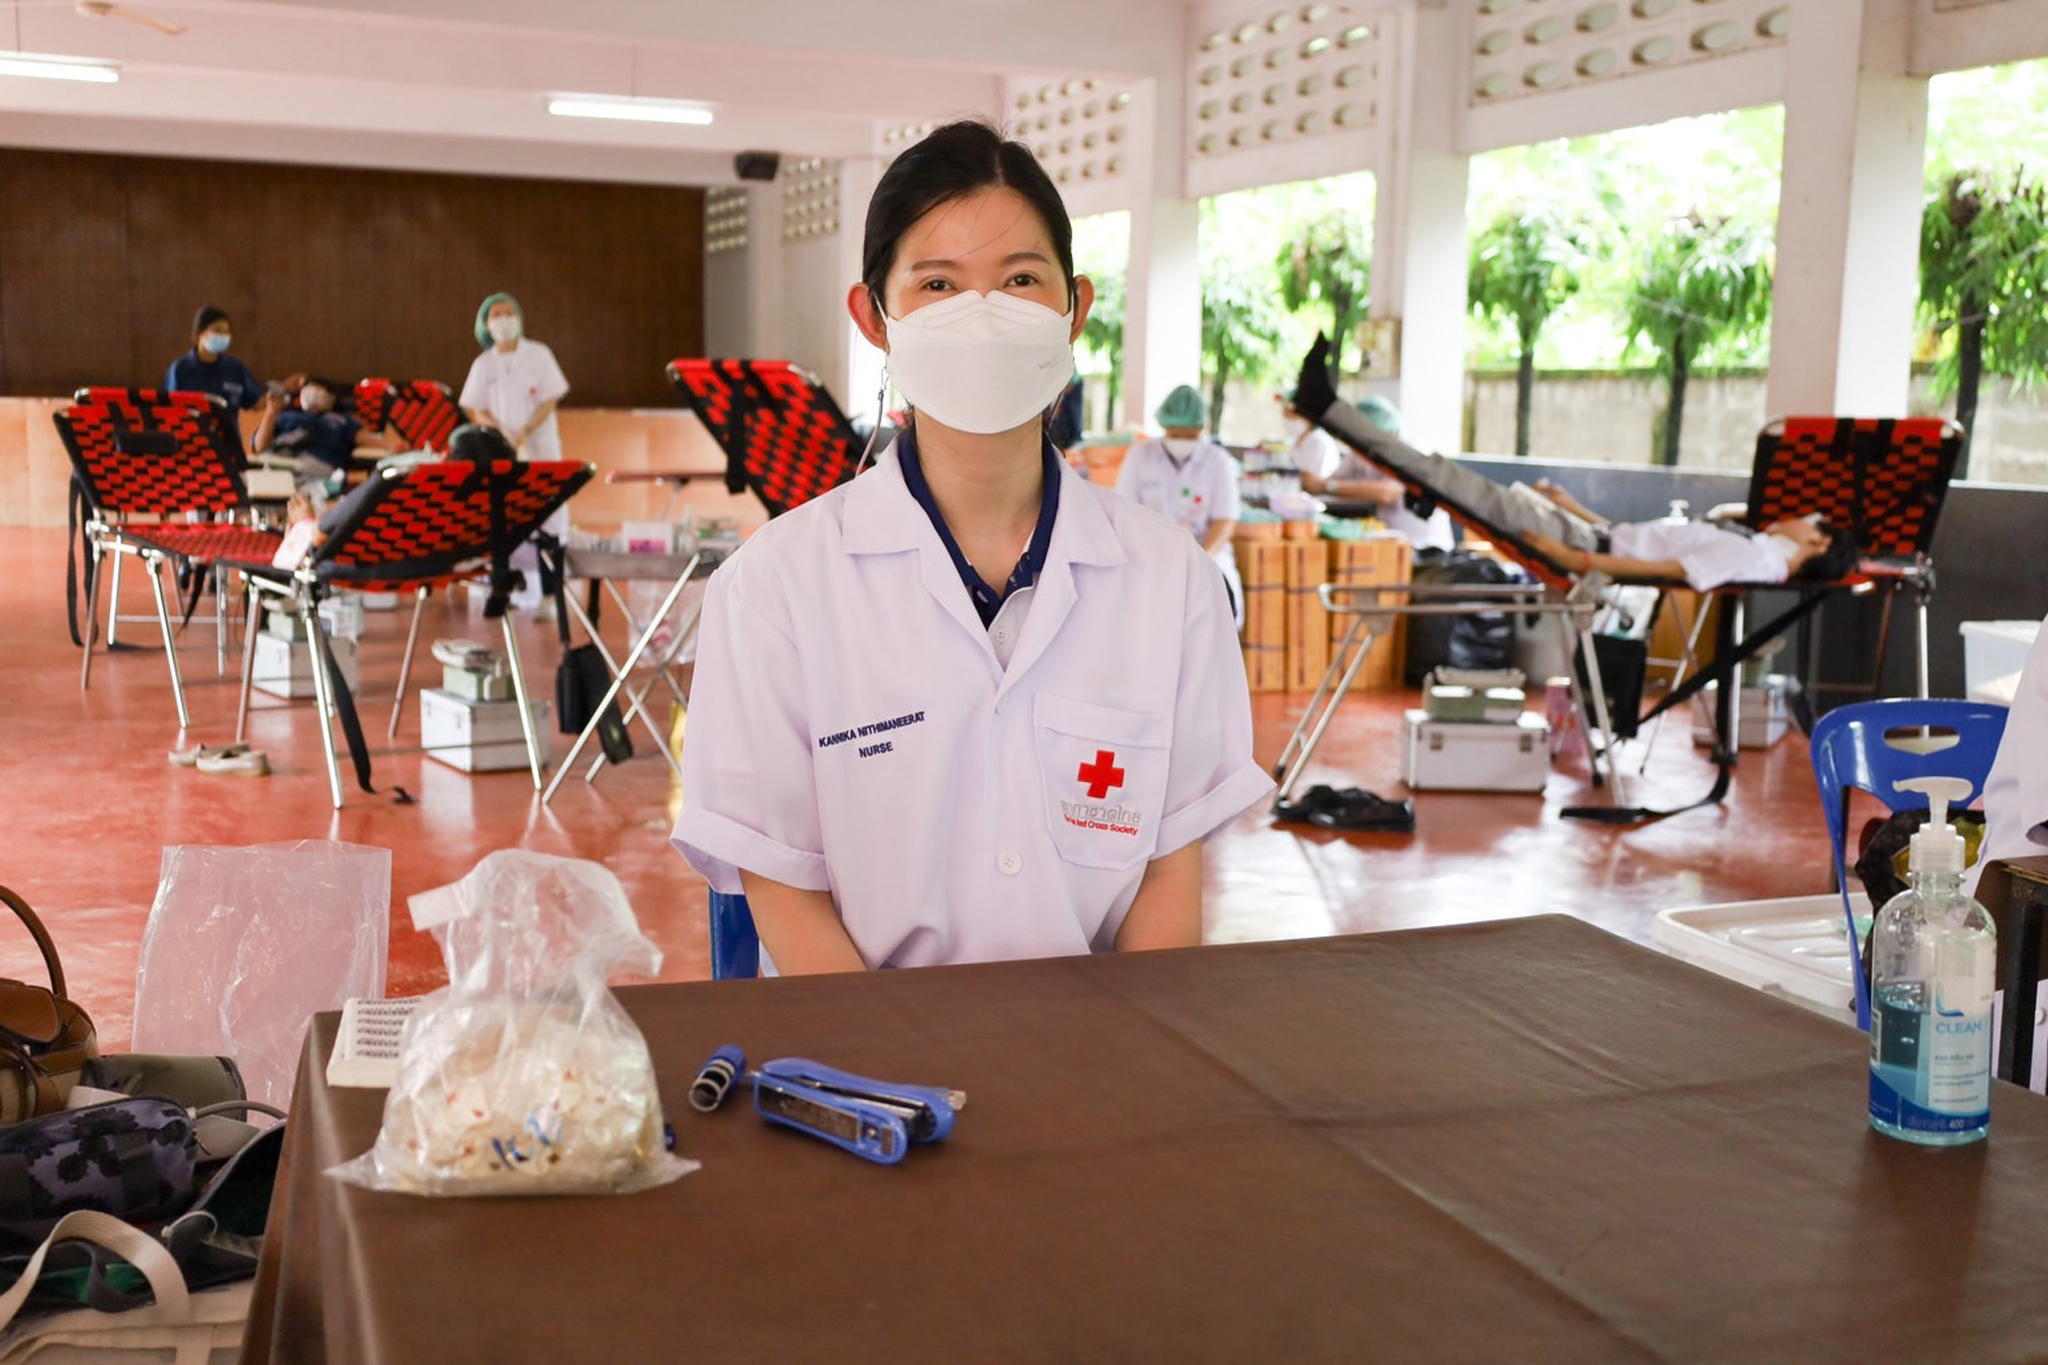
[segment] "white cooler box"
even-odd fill
[[[1853,962],[1840,894],[1828,894],[1670,909],[1659,913],[1651,929],[1654,943],[1672,956],[1834,1018],[1855,1023]],[[1859,890],[1850,899],[1860,923],[1867,923],[1871,912],[1867,896]]]
[[[1788,698],[1790,679],[1783,675],[1769,675],[1759,684],[1741,688],[1738,709],[1738,747],[1744,749],[1768,749],[1782,739],[1790,725]],[[1692,732],[1694,745],[1704,747],[1713,744],[1712,726],[1696,716]],[[1699,695],[1710,716],[1719,706],[1717,683],[1709,683]]]
[[[1409,710],[1404,713],[1406,732],[1405,782],[1413,790],[1461,790],[1541,792],[1549,772],[1549,726],[1541,716],[1524,711],[1515,723],[1461,723],[1432,720],[1424,710]]]
[[[2011,703],[2014,688],[2007,681],[2023,671],[2041,623],[2033,620],[2001,620],[1997,621],[1964,621],[1958,626],[1964,642],[1966,696],[1972,700]]]
[[[312,698],[315,694],[312,673],[311,655],[303,636],[296,641],[284,638],[268,629],[256,633],[252,680],[254,687],[272,695],[289,698]],[[352,639],[330,636],[329,642],[340,671],[352,690],[357,686],[357,643]]]
[[[421,743],[432,758],[465,771],[478,772],[526,769],[528,756],[515,701],[476,701],[439,689],[421,689]],[[543,762],[546,757],[548,703],[537,699],[530,707],[535,733],[542,743]]]

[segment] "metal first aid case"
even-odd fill
[[[476,701],[439,689],[421,689],[421,742],[432,758],[469,772],[501,771],[526,768],[529,761],[516,701]],[[535,699],[530,706],[536,733],[545,742],[548,703]]]
[[[1405,711],[1405,781],[1411,789],[1541,792],[1549,772],[1549,726],[1541,716],[1524,711],[1513,723],[1466,723],[1432,720],[1423,709]]]

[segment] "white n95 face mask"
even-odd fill
[[[1059,314],[1044,306],[998,291],[985,294],[965,292],[888,321],[888,369],[897,389],[915,409],[958,431],[986,434],[1012,430],[1049,408],[1075,372],[1070,340],[1071,314]]]
[[[1193,453],[1199,444],[1199,440],[1186,438],[1161,437],[1162,445],[1169,455],[1177,459],[1184,459]]]
[[[486,328],[493,341],[499,344],[506,344],[519,338],[522,330],[520,318],[502,315],[487,320]]]

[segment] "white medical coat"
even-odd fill
[[[1783,552],[1767,537],[1726,530],[1705,522],[1652,522],[1614,524],[1610,530],[1610,548],[1614,555],[1653,561],[1678,560],[1689,586],[1704,592],[1726,583],[1772,583],[1786,580],[1788,563]]]
[[[2001,742],[1985,783],[1982,805],[1986,820],[1984,839],[1979,858],[1966,875],[1964,887],[1973,896],[1983,869],[1992,860],[2039,856],[2048,852],[2048,621],[2044,621],[2020,677]]]
[[[739,868],[799,888],[830,891],[851,940],[871,968],[1076,954],[1111,949],[1149,861],[1209,835],[1266,795],[1273,784],[1252,759],[1249,699],[1239,648],[1215,569],[1186,534],[1061,468],[1058,510],[1048,552],[1005,669],[929,517],[909,496],[892,446],[872,471],[767,525],[713,575],[707,591],[684,755],[684,804],[671,840],[718,891],[741,892]]]
[[[495,346],[480,353],[472,363],[458,400],[462,408],[488,412],[508,436],[515,436],[543,403],[564,397],[569,386],[549,346],[522,336],[510,352],[499,351]],[[535,461],[560,460],[562,456],[556,417],[553,413],[527,437],[522,458]]]
[[[1200,543],[1206,538],[1212,520],[1236,521],[1241,517],[1240,471],[1227,449],[1204,439],[1178,464],[1159,438],[1151,438],[1134,444],[1127,452],[1120,467],[1114,490],[1184,528]],[[1227,538],[1212,554],[1228,585],[1236,625],[1242,627],[1244,594],[1232,544]]]

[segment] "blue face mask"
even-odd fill
[[[200,339],[200,345],[206,352],[217,356],[227,351],[231,343],[231,335],[214,332],[210,332],[203,335]]]

